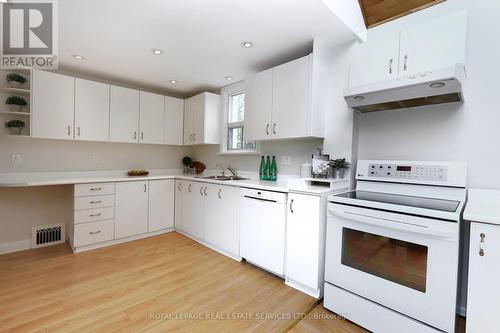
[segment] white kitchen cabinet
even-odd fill
[[[130,182],[122,182],[116,183],[115,190],[115,239],[127,237],[142,234],[148,231],[148,181],[132,181]]]
[[[149,199],[148,222],[148,232],[158,231],[163,229],[172,228],[174,225],[174,183],[175,182],[172,178],[167,180],[159,180],[149,181]]]
[[[469,263],[467,310],[466,331],[471,333],[478,332],[491,332],[497,325],[497,318],[500,311],[500,300],[498,296],[498,281],[500,281],[500,268],[498,264],[500,261],[500,226],[481,223],[471,223],[470,238]],[[484,215],[488,215],[488,209],[484,207]],[[483,255],[481,255],[481,249],[483,249]]]
[[[164,130],[164,144],[171,145],[183,145],[184,104],[184,100],[182,99],[166,96],[164,98],[165,115]]]
[[[110,112],[109,105],[110,85],[98,82],[76,78],[75,84],[75,139],[85,141],[109,141],[109,122]]]
[[[247,140],[285,139],[317,137],[324,137],[324,110],[319,107],[315,107],[313,103],[313,89],[321,88],[312,82],[313,54],[306,56],[273,68],[252,77],[246,82],[246,96],[245,123],[245,136]],[[315,70],[327,70],[318,65]]]
[[[383,33],[371,35],[369,41],[364,43],[360,43],[353,47],[351,59],[350,78],[350,86],[357,86],[382,81],[393,79],[398,77],[399,63],[399,46],[400,32],[394,33]]]
[[[165,115],[164,96],[152,93],[140,91],[140,121],[139,119],[140,130],[139,143],[157,144],[163,144],[164,140],[164,129]]]
[[[74,102],[75,92],[75,81],[74,77],[67,76],[49,72],[37,70],[33,70],[32,79],[32,137],[37,138],[74,140],[74,114],[75,106]]]
[[[256,74],[245,80],[245,107],[244,128],[245,138],[248,140],[265,140],[271,138],[272,115],[273,99],[273,71],[271,69]]]
[[[219,144],[220,130],[220,95],[205,92],[185,100],[184,129],[184,145],[213,144]]]
[[[110,142],[137,143],[139,138],[138,131],[140,102],[139,101],[139,91],[131,89],[115,86],[111,86],[110,93]]]
[[[326,220],[325,200],[318,196],[290,193],[289,192],[287,206],[287,233],[286,242],[287,246],[286,261],[286,270],[285,274],[287,283],[304,291],[317,298],[321,296],[324,260],[324,228]]]
[[[399,71],[400,76],[420,73],[431,70],[452,66],[458,63],[465,64],[466,36],[466,30],[467,18],[466,11],[461,11],[440,18],[402,31],[401,33]]]
[[[238,254],[237,241],[235,234],[237,227],[236,208],[238,204],[239,189],[234,187],[211,184],[207,184],[206,187],[207,188],[204,207],[204,230],[203,237],[205,241],[224,251],[234,254]]]
[[[199,239],[203,239],[203,234],[204,228],[203,224],[204,218],[204,192],[206,184],[197,182],[186,182],[184,184],[182,200],[182,230],[187,233]]]

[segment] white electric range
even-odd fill
[[[456,307],[459,251],[459,232],[461,216],[466,199],[466,167],[464,163],[449,162],[381,161],[360,160],[356,172],[357,190],[329,196],[328,210],[324,306],[329,309],[374,332],[390,333],[395,332],[415,333],[436,332],[454,332]]]

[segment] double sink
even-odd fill
[[[250,178],[246,178],[239,176],[227,176],[217,175],[214,175],[210,176],[200,177],[203,179],[208,179],[224,181],[239,180],[246,180]]]

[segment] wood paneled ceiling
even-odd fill
[[[359,0],[365,21],[366,26],[369,28],[412,13],[447,0]]]

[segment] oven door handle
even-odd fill
[[[335,210],[328,209],[329,215],[348,220],[352,222],[359,223],[387,228],[400,231],[406,231],[414,233],[432,236],[442,238],[451,238],[455,235],[450,232],[429,229],[429,227],[423,225],[419,225],[414,223],[407,223],[400,221],[390,219],[386,219],[377,217],[369,216],[362,214],[347,212],[333,211]]]

